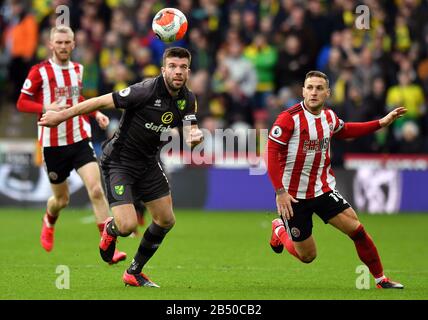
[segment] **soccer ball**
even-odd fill
[[[186,33],[188,24],[185,16],[180,10],[173,8],[164,8],[157,13],[154,18],[152,22],[152,29],[159,39],[167,43],[182,39]]]

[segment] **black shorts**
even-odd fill
[[[73,169],[77,170],[84,165],[91,162],[97,161],[97,159],[91,142],[88,138],[70,145],[54,147],[43,147],[43,155],[45,164],[49,179],[52,184],[59,184],[65,181],[69,177],[70,173]]]
[[[168,180],[159,162],[153,162],[145,168],[138,172],[133,171],[128,168],[112,163],[102,165],[102,169],[106,190],[107,198],[111,207],[124,204],[129,204],[141,200],[144,202],[155,200],[170,194],[170,189]]]
[[[284,221],[288,233],[292,240],[298,242],[303,241],[310,237],[312,233],[312,229],[313,225],[312,218],[313,213],[315,213],[327,224],[329,220],[346,209],[350,207],[349,203],[341,196],[337,190],[334,190],[317,197],[309,199],[298,199],[298,203],[292,203],[292,207],[294,213],[293,217],[289,220]]]

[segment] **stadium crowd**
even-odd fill
[[[161,59],[166,45],[155,37],[150,28],[154,14],[163,7],[177,7],[187,16],[189,27],[185,39],[171,45],[187,47],[192,53],[192,73],[188,85],[198,97],[200,127],[213,131],[218,128],[245,128],[268,129],[281,111],[301,100],[301,89],[305,74],[311,70],[321,70],[329,76],[332,95],[328,104],[345,121],[365,121],[379,118],[397,106],[406,106],[408,113],[390,128],[348,143],[335,142],[335,156],[339,164],[342,152],[428,153],[428,117],[426,111],[428,88],[428,0],[367,0],[363,1],[347,0],[263,0],[259,1],[243,0],[226,1],[216,0],[141,1],[131,0],[90,0],[78,1],[56,0],[46,1],[0,0],[0,90],[2,94],[0,105],[14,104],[31,65],[48,57],[49,30],[56,22],[59,15],[54,9],[65,4],[70,11],[70,25],[75,32],[76,47],[71,58],[85,66],[83,94],[86,98],[121,89],[144,78],[156,76],[160,71]],[[356,7],[361,4],[369,7],[369,29],[357,28],[355,22],[360,13],[356,13]],[[104,133],[94,131],[95,139],[104,140]],[[121,117],[114,110],[108,114],[115,119]],[[112,130],[117,122],[112,120]]]

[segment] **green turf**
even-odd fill
[[[128,253],[128,260],[118,265],[110,266],[102,262],[98,253],[98,235],[89,210],[64,210],[57,224],[54,250],[50,253],[44,252],[39,243],[39,236],[42,212],[34,210],[1,209],[0,214],[0,299],[181,299],[209,300],[214,299],[268,299],[272,300],[311,299],[428,299],[428,214],[376,215],[361,215],[360,218],[376,243],[387,275],[405,284],[405,290],[374,290],[374,282],[371,278],[370,290],[357,290],[355,284],[358,275],[355,271],[360,262],[356,254],[352,241],[330,226],[324,225],[318,217],[314,217],[314,233],[318,251],[318,258],[312,264],[302,264],[286,252],[279,255],[273,253],[268,244],[272,214],[260,213],[209,212],[185,210],[176,210],[177,223],[156,254],[145,268],[145,272],[160,285],[161,289],[124,287],[121,279],[122,273],[128,265],[138,246],[139,240],[135,238],[121,239],[118,247]],[[59,289],[55,286],[58,275],[55,268],[60,265],[68,266],[70,273],[70,289]]]

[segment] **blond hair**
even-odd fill
[[[70,27],[63,25],[58,25],[60,26],[53,27],[50,32],[50,40],[54,39],[53,38],[54,34],[59,33],[65,33],[71,35],[71,36],[74,40],[74,33]]]

